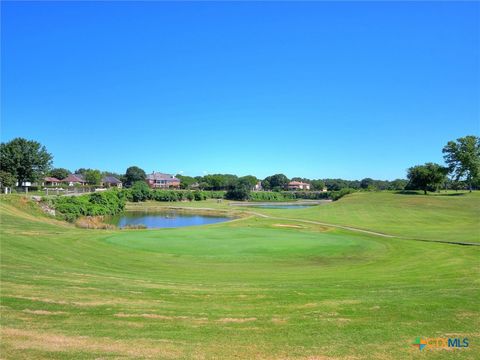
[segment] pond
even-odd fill
[[[167,210],[169,211],[157,212],[146,212],[128,211],[108,219],[107,222],[121,228],[143,226],[150,229],[155,228],[175,228],[189,226],[213,224],[227,221],[233,218],[223,216],[187,213],[173,210]]]

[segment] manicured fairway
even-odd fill
[[[419,192],[413,195],[407,194],[397,194],[393,192],[360,192],[349,195],[338,201],[328,205],[314,206],[302,209],[274,209],[237,207],[238,210],[245,211],[249,209],[254,212],[276,217],[295,218],[347,226],[394,235],[404,238],[409,238],[461,242],[475,242],[480,243],[480,192],[457,192],[452,191],[445,193],[424,195]],[[150,208],[169,206],[197,207],[204,207],[227,210],[232,210],[232,206],[225,202],[210,201],[206,202],[180,203],[161,203],[151,202],[146,205]],[[130,204],[130,208],[144,207],[145,204]]]
[[[478,358],[480,346],[479,271],[480,247],[443,244],[374,236],[295,221],[250,217],[223,224],[179,229],[103,231],[78,229],[42,216],[30,204],[11,198],[1,198],[1,359],[116,359],[120,358],[239,359],[471,359]],[[454,229],[466,228],[455,236],[461,240],[478,241],[478,196],[440,198],[441,206],[431,197],[367,193],[354,195],[336,203],[312,209],[284,210],[254,210],[271,216],[320,220],[400,235],[449,239],[454,238]],[[470,348],[462,350],[421,352],[411,344],[418,337],[469,337]],[[228,205],[209,202],[193,205],[226,209]],[[388,200],[411,204],[404,207],[389,206]],[[394,208],[395,216],[382,212],[387,208]],[[436,220],[449,218],[448,225]],[[365,210],[361,202],[372,205]]]

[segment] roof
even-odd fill
[[[180,180],[174,176],[170,174],[161,173],[157,172],[153,172],[152,174],[148,174],[147,176],[147,180],[158,180],[175,181],[180,182]]]
[[[116,184],[120,184],[121,182],[120,180],[113,176],[105,176],[102,180],[103,183]]]
[[[45,177],[44,180],[46,182],[60,182],[60,180],[54,177]]]
[[[85,181],[83,177],[83,175],[79,174],[71,174],[64,179],[60,181],[67,182],[75,182],[84,183]]]
[[[296,181],[292,181],[287,185],[291,186],[300,185],[310,185],[310,184],[302,182]]]

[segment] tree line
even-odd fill
[[[339,191],[344,189],[363,190],[412,190],[435,191],[442,187],[447,189],[460,189],[464,188],[475,189],[480,187],[480,137],[470,135],[448,142],[442,150],[446,166],[434,163],[413,166],[407,170],[407,179],[381,180],[366,178],[359,180],[350,180],[329,178],[313,179],[298,177],[289,178],[284,174],[274,174],[262,179],[249,175],[240,177],[233,174],[211,174],[193,177],[180,174],[175,175],[180,181],[180,189],[189,189],[215,191],[227,191],[227,196],[236,199],[247,198],[250,191],[260,182],[263,190],[278,192],[284,191],[291,180],[309,183],[312,191],[322,191],[326,188],[330,191]],[[20,138],[16,138],[9,142],[0,144],[0,183],[2,187],[13,187],[16,183],[35,182],[46,176],[62,179],[66,178],[70,173],[82,174],[86,182],[91,185],[99,185],[103,176],[113,176],[119,179],[128,188],[139,182],[146,182],[146,172],[138,166],[131,166],[127,168],[124,174],[87,168],[80,168],[72,172],[68,169],[62,168],[52,168],[53,157],[42,144],[36,141]]]

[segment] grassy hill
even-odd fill
[[[295,212],[296,217],[361,228],[406,237],[437,240],[473,242],[480,242],[480,228],[479,224],[480,206],[480,192],[466,193],[441,193],[437,195],[407,194],[399,194],[391,192],[358,192],[350,195],[328,206],[316,207]],[[270,210],[271,214],[285,215],[284,210]]]
[[[228,211],[252,211],[274,217],[289,218],[322,222],[388,234],[404,238],[459,242],[480,242],[480,225],[478,220],[480,216],[480,192],[453,192],[425,195],[421,193],[401,194],[383,191],[384,192],[359,192],[348,195],[340,200],[324,206],[317,206],[301,209],[270,209],[254,207],[231,207],[227,201],[219,203],[215,200],[187,203],[164,203],[154,202],[129,204],[128,209],[148,208],[152,209],[176,206],[197,208],[209,208]]]
[[[479,350],[479,247],[413,241],[369,235],[292,220],[251,217],[228,223],[199,227],[157,230],[82,230],[44,216],[30,203],[15,197],[0,197],[1,272],[1,357],[7,359],[179,358],[217,359],[221,358],[306,359],[395,359],[417,358],[440,359],[474,359]],[[387,193],[360,193],[322,207],[288,210],[254,209],[271,216],[316,220],[413,237],[478,241],[478,195],[446,196],[399,195]],[[456,336],[469,338],[471,346],[465,350],[420,352],[410,344],[418,337]],[[228,209],[228,205],[211,202],[202,206]]]

